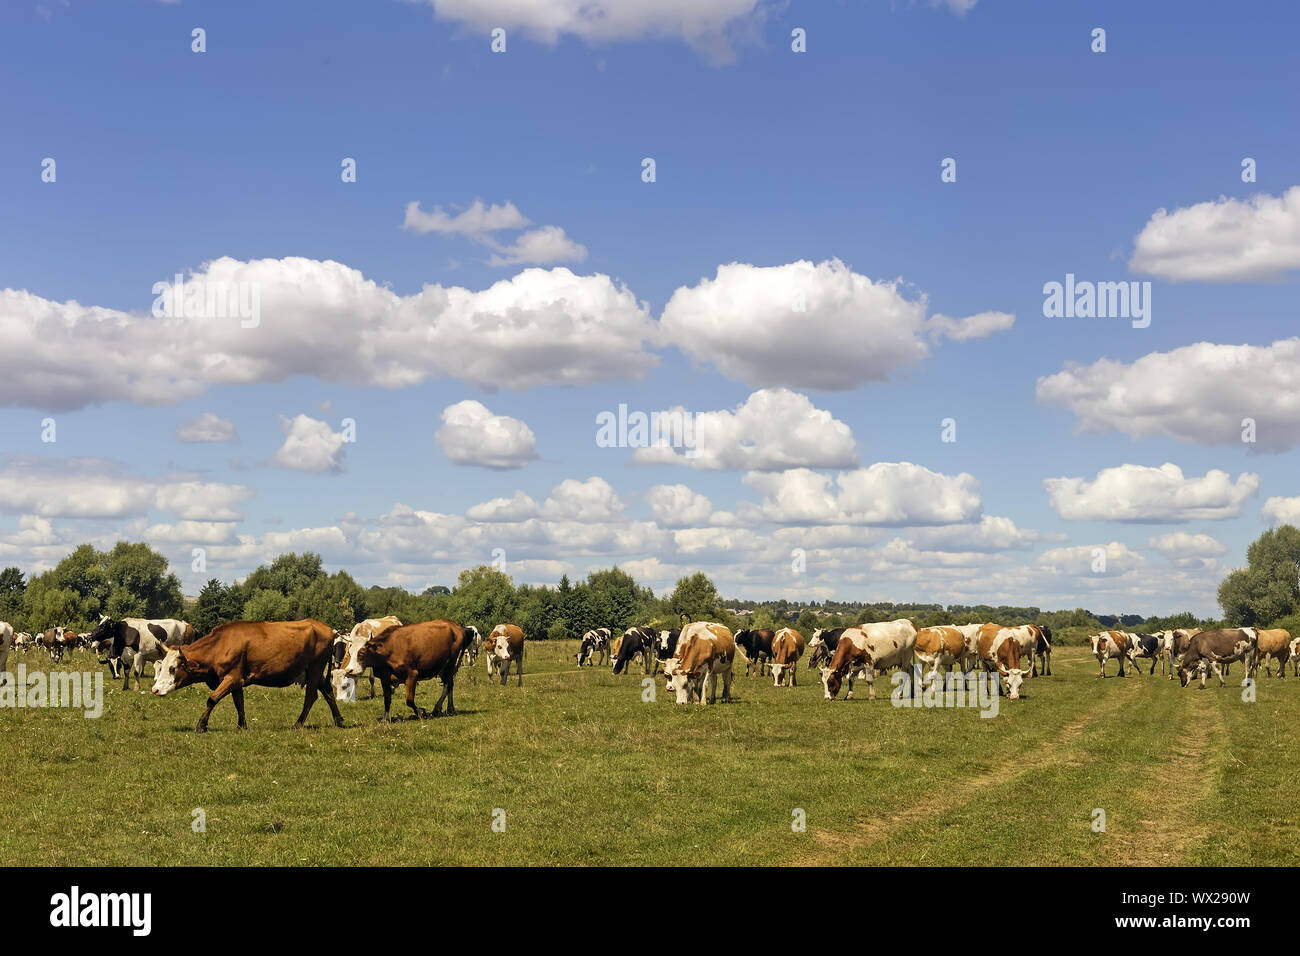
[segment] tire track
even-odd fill
[[[1138,681],[1128,681],[1119,697],[1102,700],[1066,725],[1053,737],[1042,742],[1030,757],[1021,752],[1005,759],[995,768],[961,780],[946,781],[942,791],[925,795],[913,804],[887,814],[855,822],[851,831],[830,831],[819,829],[810,833],[820,846],[795,862],[799,865],[824,866],[842,861],[844,856],[881,842],[903,829],[968,804],[983,792],[1045,767],[1079,762],[1065,751],[1092,725],[1109,717],[1135,699]]]

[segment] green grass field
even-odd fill
[[[104,716],[86,720],[79,711],[0,709],[0,865],[597,864],[943,864],[1295,865],[1300,863],[1300,792],[1296,787],[1294,734],[1300,726],[1300,679],[1261,679],[1256,703],[1244,703],[1236,666],[1226,688],[1183,689],[1159,675],[1098,680],[1096,663],[1081,646],[1057,648],[1053,677],[1026,682],[1026,695],[985,720],[972,710],[904,710],[889,705],[887,679],[877,681],[882,699],[824,702],[814,674],[800,665],[798,688],[780,689],[739,669],[730,706],[675,706],[658,680],[658,702],[642,703],[642,677],[573,666],[573,643],[528,644],[524,687],[487,685],[482,663],[459,676],[456,717],[380,725],[381,699],[340,705],[348,726],[337,730],[319,700],[304,731],[292,731],[303,689],[247,691],[248,731],[238,732],[232,703],[222,701],[205,736],[192,732],[208,689],[195,686],[162,699],[122,689],[106,675]],[[439,691],[437,681],[421,684],[418,700],[429,708]],[[10,658],[32,669],[52,666],[42,654]],[[94,660],[80,651],[60,667],[89,670]],[[1094,807],[1106,811],[1106,833],[1092,832]],[[206,814],[206,833],[191,830],[196,808]],[[806,814],[806,832],[791,828],[797,808]],[[492,829],[495,809],[504,810],[504,832]]]

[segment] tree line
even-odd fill
[[[407,623],[444,617],[486,629],[504,621],[519,624],[530,640],[576,638],[592,628],[647,624],[658,629],[678,626],[681,619],[718,621],[732,628],[794,626],[807,636],[817,627],[840,627],[907,617],[920,627],[988,620],[1011,625],[1032,623],[1050,626],[1053,631],[1093,632],[1108,628],[1151,631],[1190,626],[1280,626],[1300,635],[1300,529],[1287,525],[1264,532],[1247,550],[1247,567],[1229,572],[1217,591],[1224,619],[1202,619],[1189,612],[1154,617],[1100,614],[1084,609],[1044,611],[1037,607],[877,602],[723,600],[711,578],[700,572],[680,578],[669,593],[659,596],[617,566],[590,572],[584,581],[572,582],[566,574],[555,586],[518,585],[501,569],[486,564],[462,571],[454,587],[433,586],[417,594],[400,587],[359,585],[346,571],[327,572],[321,555],[312,552],[283,554],[233,584],[212,577],[188,607],[165,557],[142,542],[119,542],[108,552],[83,543],[51,570],[26,578],[18,567],[0,569],[0,619],[33,634],[55,625],[90,631],[103,613],[113,617],[185,618],[201,633],[232,620],[289,620],[312,616],[343,632],[367,618],[395,615]]]

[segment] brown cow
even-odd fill
[[[524,643],[524,635],[522,629],[513,624],[499,624],[492,631],[485,643],[489,681],[499,674],[502,687],[506,684],[511,665],[517,662],[518,686],[522,685]]]
[[[1125,677],[1125,661],[1131,664],[1135,671],[1141,673],[1135,659],[1136,647],[1135,643],[1137,635],[1119,631],[1109,630],[1090,637],[1093,652],[1099,662],[1101,678],[1105,678],[1105,665],[1112,656],[1119,660],[1119,677]]]
[[[791,686],[797,686],[797,670],[796,665],[805,648],[805,641],[800,632],[792,628],[783,628],[774,637],[772,643],[772,671],[774,678],[774,686],[782,686],[787,668],[791,678]]]
[[[234,622],[218,626],[207,635],[184,647],[170,648],[157,666],[153,694],[161,696],[192,683],[204,682],[212,689],[206,708],[194,730],[205,733],[212,710],[225,695],[231,694],[238,716],[238,727],[246,728],[243,688],[252,685],[284,687],[303,681],[306,687],[304,706],[294,728],[302,728],[319,691],[325,698],[337,726],[344,726],[332,689],[325,677],[334,636],[331,627],[318,620],[308,619],[288,622]]]
[[[345,669],[345,674],[356,679],[368,666],[380,680],[384,696],[384,721],[389,721],[393,683],[405,683],[406,703],[418,719],[423,719],[430,714],[415,704],[415,691],[419,680],[437,677],[442,681],[443,690],[432,711],[434,717],[441,716],[443,701],[447,701],[447,715],[454,714],[454,681],[462,653],[469,639],[466,629],[446,618],[410,625],[390,627],[366,642]]]
[[[1265,667],[1266,675],[1271,677],[1270,663],[1275,658],[1279,664],[1278,678],[1283,678],[1285,674],[1285,666],[1291,655],[1292,636],[1286,629],[1259,629],[1258,636],[1256,666],[1262,661]]]
[[[1192,638],[1202,630],[1198,628],[1181,628],[1163,632],[1165,636],[1165,651],[1168,667],[1168,679],[1173,681],[1177,664],[1186,652]]]
[[[61,627],[52,627],[45,630],[37,639],[38,645],[44,649],[55,663],[61,661],[65,647],[65,629]]]

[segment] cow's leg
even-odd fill
[[[309,666],[306,678],[306,688],[303,708],[298,719],[293,726],[296,730],[302,728],[319,692],[320,672],[314,672]]]
[[[406,701],[407,705],[413,712],[417,719],[423,720],[429,714],[415,703],[415,694],[419,676],[418,671],[413,670],[408,673],[405,684],[406,690]]]
[[[797,661],[790,666],[791,686],[797,686]]]
[[[369,691],[370,689],[369,699],[374,699],[376,695],[375,690],[375,680],[373,670],[369,677]]]
[[[875,669],[873,665],[867,669],[865,676],[869,692],[868,700],[873,702],[876,698],[875,686]]]
[[[237,712],[237,725],[238,729],[247,729],[247,726],[244,707],[244,692],[242,687],[234,687],[231,691],[231,697]]]
[[[733,672],[732,667],[729,666],[724,672],[723,677],[723,701],[727,703],[731,703],[731,688]]]
[[[445,675],[442,680],[443,686],[443,691],[435,705],[433,713],[435,717],[441,716],[443,701],[446,701],[446,712],[449,716],[455,714],[454,701],[453,695],[454,687],[455,672],[453,669],[450,673]]]
[[[393,685],[390,677],[385,675],[380,678],[384,699],[384,715],[379,719],[383,722],[390,722],[390,713]]]
[[[120,659],[123,673],[123,683],[122,687],[123,691],[128,691],[130,686],[130,675],[134,667],[135,655],[133,651],[129,648],[124,648]]]
[[[235,672],[231,672],[214,688],[208,699],[206,708],[196,725],[195,731],[199,733],[206,732],[210,716],[215,707],[223,697],[232,692],[239,683],[239,675]]]
[[[330,709],[336,727],[344,727],[344,722],[342,716],[337,706],[336,697],[327,673],[328,665],[328,657],[322,661],[318,683],[320,687],[321,693]]]
[[[523,652],[521,648],[517,663],[517,686],[522,687],[523,665]]]

